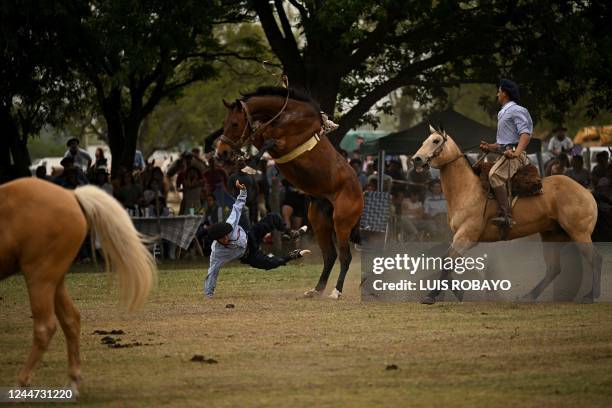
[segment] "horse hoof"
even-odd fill
[[[320,297],[322,294],[323,293],[315,289],[308,289],[303,295],[304,298],[309,298]]]
[[[436,299],[434,297],[426,296],[421,300],[421,304],[431,305],[436,303]]]
[[[72,390],[74,399],[75,398],[78,398],[80,394],[79,391],[79,386],[78,382],[72,381],[70,382],[69,388]]]
[[[330,295],[329,296],[330,299],[338,300],[342,297],[342,293],[341,292],[334,288]]]

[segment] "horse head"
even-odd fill
[[[215,158],[222,161],[232,161],[238,155],[242,155],[241,149],[244,145],[252,132],[251,126],[248,119],[248,114],[244,102],[237,100],[233,103],[229,103],[223,99],[223,103],[226,109],[226,115],[224,120],[223,133],[219,139],[215,151]]]
[[[462,153],[450,136],[443,129],[437,130],[431,125],[429,127],[430,134],[425,140],[419,150],[412,157],[413,163],[417,166],[429,165],[435,168],[439,168],[452,161]]]

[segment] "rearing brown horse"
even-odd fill
[[[315,288],[307,291],[304,295],[310,297],[322,294],[336,259],[339,254],[341,268],[336,286],[329,297],[335,299],[340,299],[346,274],[351,262],[350,240],[359,241],[359,222],[364,204],[362,191],[356,174],[323,133],[323,119],[318,104],[308,97],[293,90],[271,87],[262,87],[230,104],[224,101],[227,112],[224,122],[224,132],[216,148],[216,157],[227,160],[249,142],[259,149],[258,158],[265,150],[270,153],[284,177],[295,186],[313,197],[308,210],[308,216],[323,256],[324,264],[321,276]],[[334,244],[334,232],[337,240],[338,254]]]

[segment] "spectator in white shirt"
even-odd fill
[[[568,153],[572,148],[574,146],[572,141],[566,134],[567,129],[561,126],[557,126],[553,131],[553,136],[550,140],[548,145],[548,149],[551,154],[556,157],[561,153]]]
[[[92,158],[85,149],[78,148],[80,143],[78,138],[70,138],[66,144],[68,148],[64,155],[64,158],[69,157],[73,159],[74,166],[80,168],[82,172],[86,173],[90,166],[92,162]]]

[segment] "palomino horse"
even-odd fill
[[[308,215],[323,256],[324,264],[322,273],[316,287],[306,292],[304,296],[309,297],[322,294],[337,256],[334,240],[335,232],[341,269],[336,286],[329,296],[334,299],[340,298],[345,277],[351,261],[350,240],[358,241],[359,223],[364,204],[362,191],[354,171],[323,134],[323,119],[318,104],[306,96],[284,88],[264,87],[230,104],[224,101],[227,111],[224,123],[224,132],[216,148],[216,156],[222,160],[238,152],[246,144],[252,144],[259,149],[258,158],[266,149],[275,160],[280,171],[287,180],[313,198],[308,209]]]
[[[80,314],[70,298],[64,280],[65,274],[78,252],[90,227],[101,244],[107,268],[118,271],[121,298],[130,310],[141,307],[145,301],[155,278],[155,262],[145,246],[126,212],[113,197],[97,187],[87,186],[72,191],[39,179],[26,178],[14,181],[0,186],[0,218],[2,222],[0,233],[0,280],[20,271],[24,274],[29,295],[33,321],[33,345],[28,359],[18,376],[18,384],[23,387],[30,383],[32,371],[45,352],[56,329],[56,316],[66,337],[71,385],[76,392],[81,376],[79,347],[80,325]]]
[[[513,218],[516,223],[508,232],[505,238],[509,240],[539,233],[544,243],[575,241],[581,254],[587,260],[593,272],[593,286],[591,292],[586,295],[582,301],[591,301],[599,296],[599,283],[602,260],[592,245],[591,236],[597,220],[597,208],[595,200],[589,191],[567,176],[551,176],[543,179],[543,194],[518,199],[513,210]],[[444,194],[447,201],[449,225],[454,234],[449,252],[449,256],[458,256],[479,242],[499,241],[501,237],[500,230],[488,221],[497,213],[497,204],[494,199],[486,205],[488,198],[481,185],[480,181],[471,168],[470,164],[452,138],[443,131],[437,131],[430,126],[431,133],[413,157],[415,165],[429,165],[440,169],[440,177]],[[524,300],[535,300],[560,272],[560,245],[544,245],[544,258],[547,265],[546,276],[525,296]],[[423,303],[434,303],[439,291],[432,291],[423,299]],[[445,279],[451,271],[443,271],[442,275]]]

